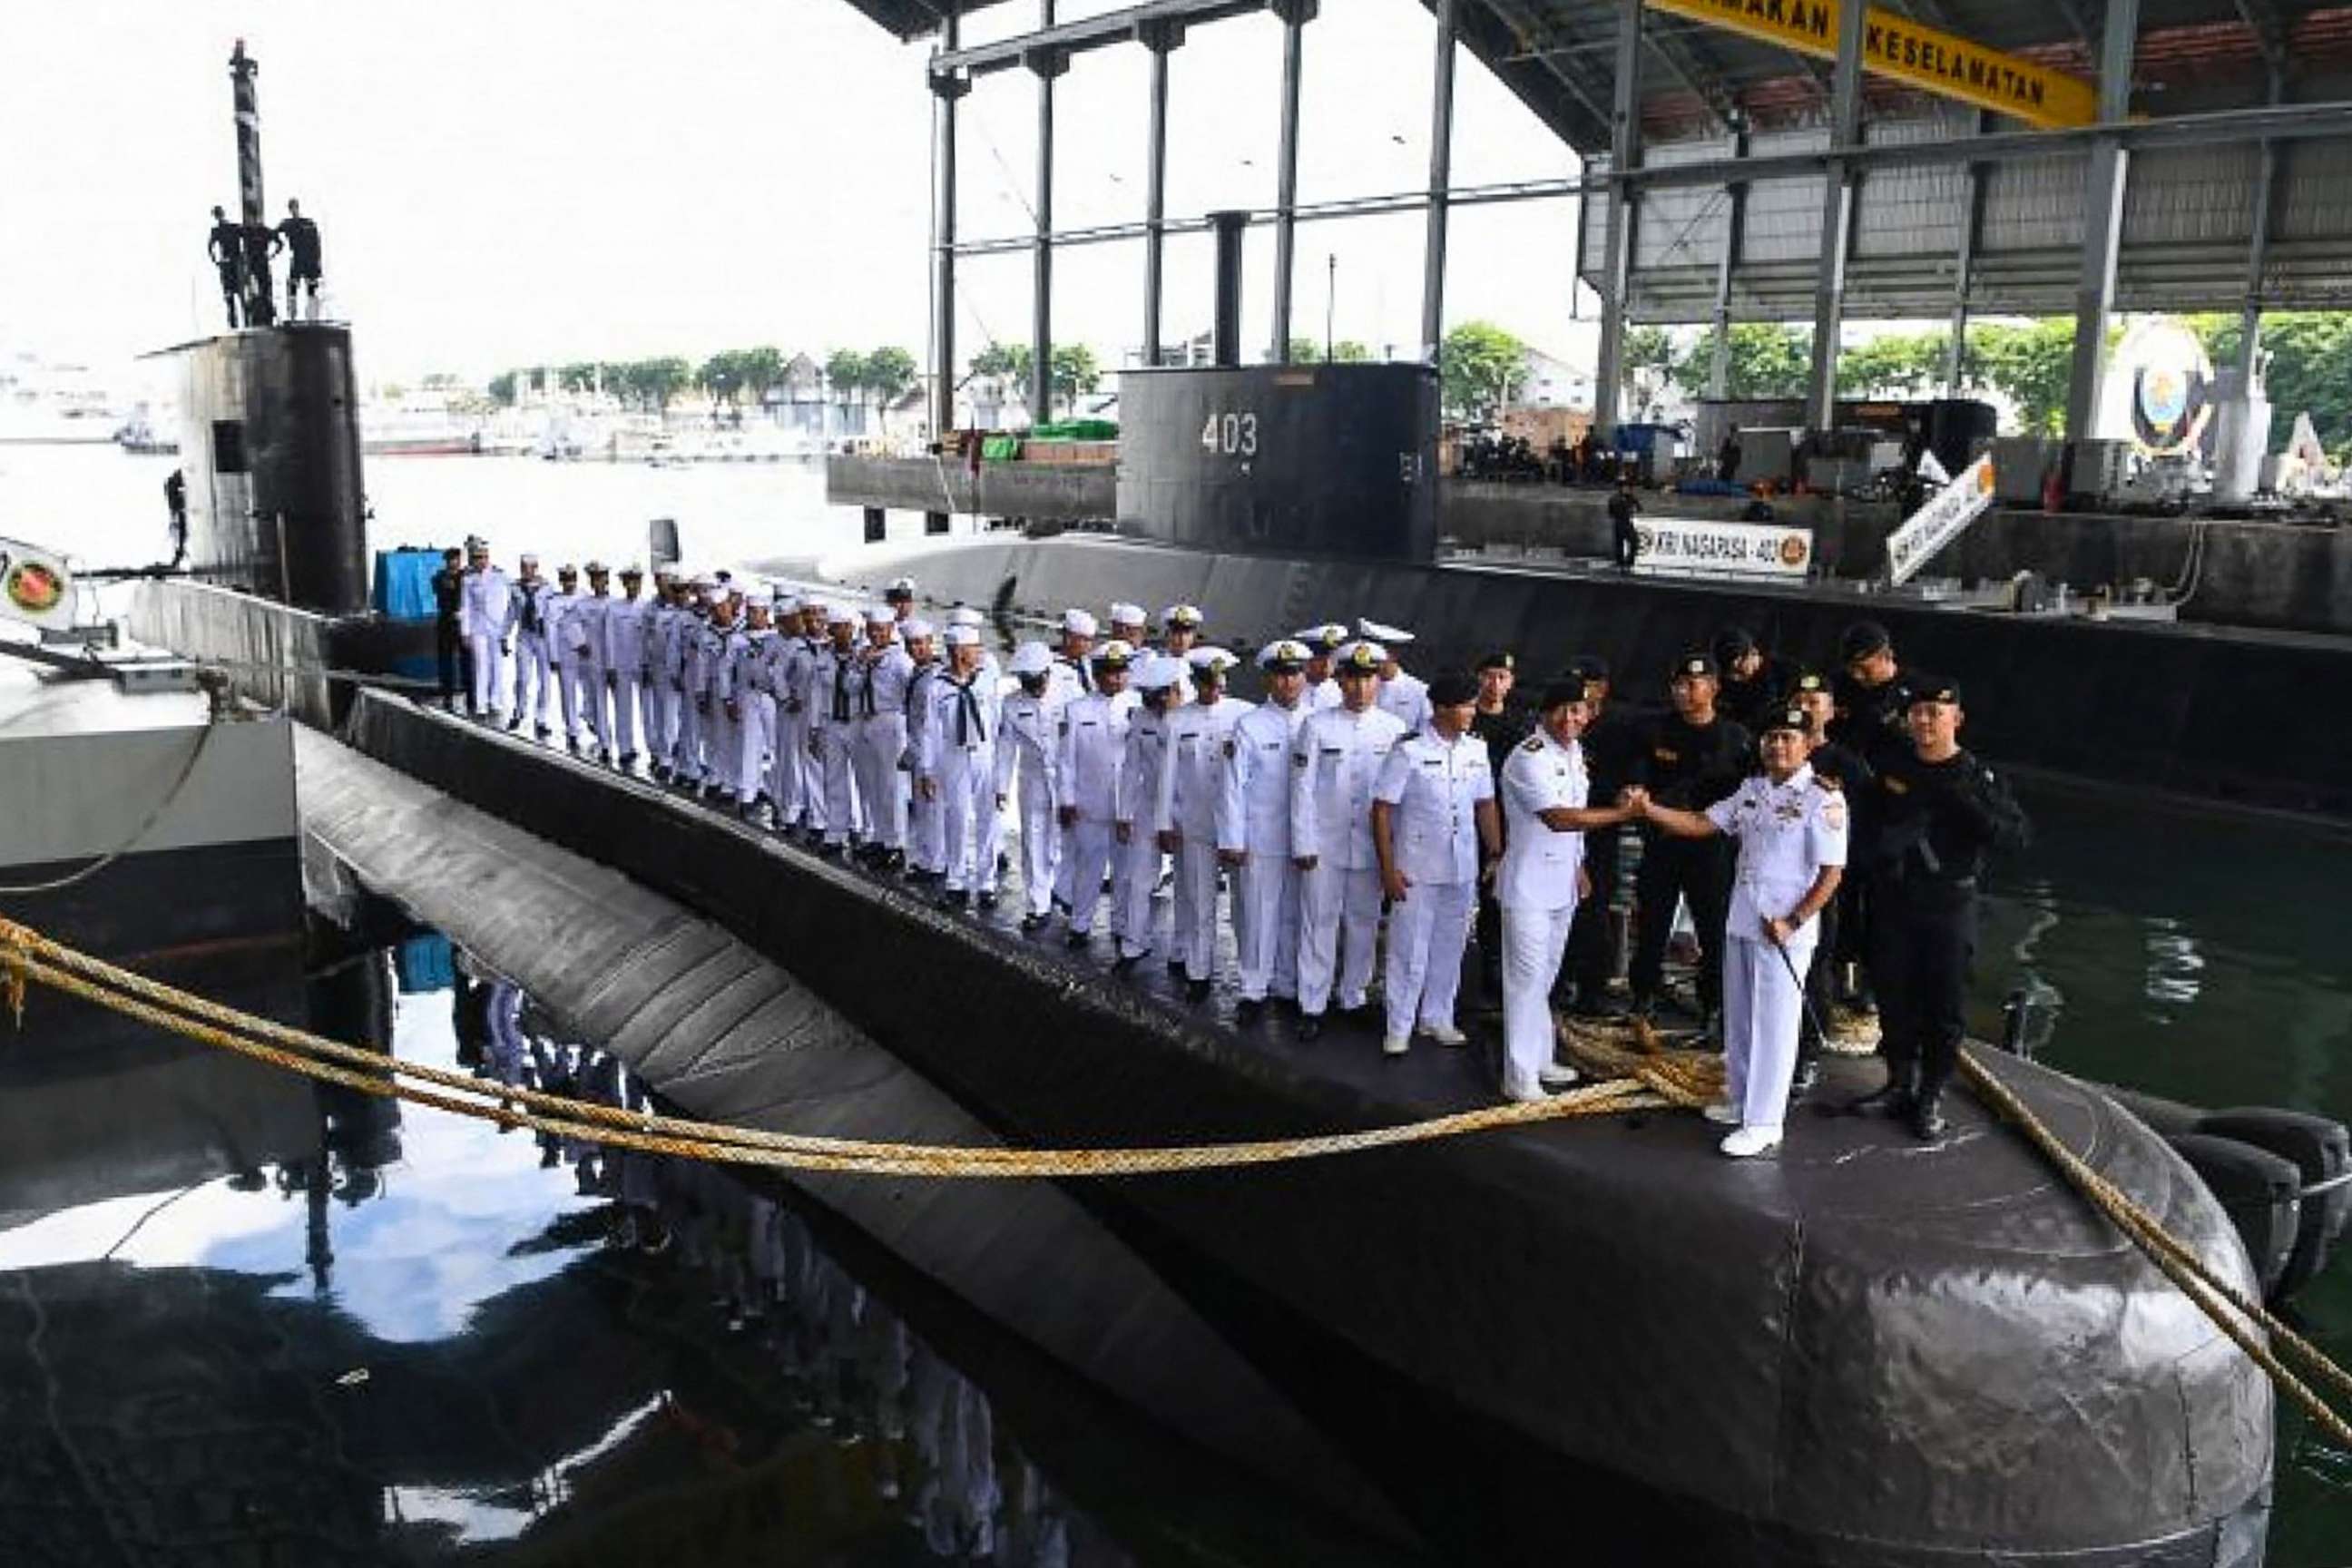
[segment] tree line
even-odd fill
[[[694,389],[730,407],[759,406],[772,390],[783,383],[794,357],[773,346],[720,351],[696,363],[674,354],[630,361],[578,361],[550,368],[559,389],[581,395],[600,387],[629,408],[662,413],[681,394]],[[846,349],[833,350],[821,363],[823,376],[833,395],[887,405],[901,397],[919,379],[914,355],[901,347],[886,346],[866,353]],[[540,374],[532,369],[505,372],[489,379],[487,390],[493,402],[511,406],[520,385]]]

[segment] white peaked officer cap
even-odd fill
[[[1358,630],[1364,638],[1391,645],[1410,644],[1415,638],[1411,632],[1380,624],[1368,618],[1359,618]]]
[[[1185,603],[1170,606],[1162,612],[1162,626],[1176,627],[1198,627],[1204,620],[1203,613],[1197,607]]]
[[[1271,670],[1279,666],[1294,671],[1301,668],[1311,656],[1311,650],[1305,643],[1294,638],[1283,638],[1267,644],[1260,649],[1255,660],[1262,669]]]
[[[1139,661],[1132,680],[1141,689],[1160,689],[1173,686],[1181,679],[1186,667],[1182,660],[1163,655],[1150,655]]]
[[[949,647],[977,647],[981,641],[979,627],[965,626],[950,626],[947,631],[945,640]]]
[[[1216,647],[1205,647],[1192,650],[1187,657],[1187,662],[1196,676],[1203,672],[1220,677],[1239,663],[1238,657],[1226,649]]]
[[[1311,650],[1328,655],[1349,637],[1349,627],[1339,623],[1328,623],[1305,628],[1294,634],[1295,639],[1307,645]]]
[[[946,624],[950,626],[964,626],[978,627],[983,625],[984,618],[978,609],[964,605],[958,605],[950,609],[945,618]]]
[[[1147,614],[1140,605],[1120,601],[1110,605],[1108,615],[1111,624],[1120,626],[1139,626],[1147,624]]]
[[[1062,628],[1065,633],[1091,637],[1097,634],[1098,628],[1096,619],[1091,614],[1082,609],[1072,608],[1066,611],[1062,618]]]
[[[1010,672],[1016,677],[1043,675],[1048,672],[1052,664],[1052,653],[1044,643],[1034,640],[1023,642],[1014,651],[1008,665]]]
[[[1387,650],[1378,642],[1360,639],[1349,643],[1334,654],[1334,666],[1336,670],[1364,670],[1377,673],[1388,659]]]
[[[935,629],[929,622],[917,618],[909,618],[900,628],[902,637],[905,641],[913,642],[929,638],[935,635]]]

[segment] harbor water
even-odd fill
[[[1078,1475],[1057,1474],[1053,1455],[1074,1447],[1015,1358],[979,1357],[959,1371],[953,1334],[932,1352],[982,1405],[1046,1412],[1038,1429],[992,1419],[991,1475],[884,1430],[913,1395],[881,1400],[854,1369],[840,1404],[808,1358],[840,1360],[865,1320],[782,1300],[749,1323],[734,1253],[679,1239],[656,1252],[596,1162],[417,1112],[401,1122],[399,1153],[372,1172],[272,1169],[225,1176],[185,1193],[126,1194],[39,1217],[0,1220],[0,1398],[12,1452],[48,1455],[37,1491],[22,1464],[0,1468],[0,1531],[38,1516],[96,1531],[84,1556],[61,1533],[23,1561],[594,1561],[570,1543],[608,1528],[679,1564],[752,1560],[741,1520],[757,1517],[772,1555],[862,1563],[976,1559],[982,1511],[999,1562],[1298,1561],[1319,1556],[1304,1540],[1270,1544],[1219,1479],[1117,1445]],[[2352,885],[2352,832],[2065,788],[2031,788],[2036,843],[1997,872],[1979,955],[1974,1030],[1997,1038],[2005,997],[2028,993],[2042,1058],[2070,1072],[2202,1105],[2290,1105],[2352,1121],[2352,968],[2340,945],[2342,889]],[[856,542],[857,514],[826,508],[817,468],[790,464],[657,469],[513,458],[373,458],[373,543],[445,544],[480,531],[503,561],[533,547],[546,563],[642,557],[648,518],[676,518],[688,559],[701,564],[819,553]],[[306,1486],[349,1527],[330,1553],[174,1558],[139,1547],[174,1489],[226,1484],[192,1458],[151,1471],[49,1437],[127,1432],[171,1402],[200,1406],[212,1380],[254,1392],[253,1429],[215,1445],[234,1469],[239,1440],[254,1445],[234,1507],[310,1511]],[[68,548],[93,565],[135,565],[166,553],[161,486],[173,463],[96,448],[0,450],[0,533]],[[2352,1456],[2336,1450],[2283,1415],[2273,1568],[2331,1568],[2352,1561]],[[394,1048],[426,1060],[455,1057],[449,994],[414,990],[399,999]],[[2352,1265],[2340,1260],[2296,1302],[2315,1338],[2352,1360]],[[886,1268],[826,1263],[881,1321],[905,1319]],[[421,1376],[404,1413],[370,1411],[411,1373],[370,1369],[369,1356],[393,1353]],[[309,1469],[272,1459],[290,1441],[334,1457]],[[71,1303],[134,1300],[140,1310],[75,1314]],[[738,1215],[754,1195],[730,1195],[695,1212]],[[173,1344],[204,1347],[205,1368],[167,1353]],[[782,1237],[791,1212],[761,1195]],[[593,1388],[562,1387],[593,1363]]]

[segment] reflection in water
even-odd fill
[[[0,1482],[0,1559],[102,1563],[131,1516],[154,1517],[155,1560],[194,1560],[207,1520],[234,1506],[253,1559],[319,1563],[415,1560],[529,1542],[639,1542],[626,1560],[741,1561],[789,1542],[844,1561],[1123,1564],[1129,1559],[1086,1513],[1073,1509],[994,1414],[988,1394],[819,1245],[802,1215],[718,1169],[436,1115],[403,1121],[394,1100],[320,1085],[310,1133],[177,1194],[113,1194],[0,1231],[0,1407],[58,1411],[0,1441],[0,1474],[43,1479],[37,1508],[23,1485]],[[642,1109],[646,1091],[606,1051],[568,1038],[516,987],[431,939],[327,965],[311,977],[312,1026],[323,1033],[503,1083]],[[207,1461],[190,1466],[170,1410],[200,1411]],[[103,1095],[105,1083],[65,1081],[33,1092]]]

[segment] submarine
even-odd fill
[[[2263,1372],[2013,1134],[1965,1098],[1944,1141],[1924,1147],[1863,1121],[1808,1121],[1776,1163],[1718,1161],[1696,1117],[1661,1113],[1577,1119],[1328,1160],[1066,1184],[1073,1197],[1453,1560],[1647,1563],[1941,1568],[1956,1563],[2249,1568],[2263,1562],[2273,1465],[2273,1391]],[[1198,1009],[1164,975],[1115,976],[1108,958],[1023,936],[1011,914],[950,915],[899,881],[839,866],[630,776],[425,707],[389,686],[321,676],[389,656],[400,637],[363,608],[365,523],[341,468],[311,460],[351,437],[344,329],[308,322],[247,330],[184,350],[189,449],[225,458],[200,473],[188,543],[198,578],[141,584],[133,625],[193,658],[212,659],[342,748],[687,907],[764,958],[1007,1146],[1202,1145],[1364,1129],[1488,1104],[1493,1089],[1472,1054],[1425,1052],[1394,1064],[1339,1029],[1313,1049],[1234,1019],[1229,994]],[[809,567],[843,591],[911,574],[932,600],[985,605],[1007,629],[1067,604],[1123,597],[1210,605],[1222,636],[1265,637],[1342,610],[1417,628],[1433,668],[1494,646],[1607,653],[1626,668],[1662,665],[1731,601],[1700,592],[1441,565],[1435,560],[1434,375],[1421,365],[1241,367],[1129,374],[1119,533],[1039,539],[987,536],[857,551]],[[2222,1203],[2160,1133],[2097,1087],[1997,1052],[1986,1063],[2063,1142],[2244,1293],[2265,1283]],[[1962,669],[1990,693],[1990,746],[2011,690],[2073,662],[2145,685],[2166,644],[2069,660],[1973,658],[1932,612],[1882,612],[1906,654]],[[327,841],[404,807],[402,787],[349,767],[331,799],[297,795],[307,837]],[[691,1101],[692,1060],[738,1058],[768,1020],[719,996],[708,1013],[709,1044],[656,1091]],[[494,966],[583,961],[517,907],[503,954],[492,931],[476,948]],[[793,1050],[751,1053],[742,1103],[793,1111]],[[1793,595],[1772,603],[1784,650],[1826,636],[1845,607]],[[1065,1310],[1045,1270],[994,1305],[1013,1328]],[[938,1186],[895,1178],[878,1203],[950,1204]],[[1472,1496],[1430,1482],[1439,1458],[1483,1479]],[[1868,1067],[1835,1062],[1827,1092],[1866,1088]],[[324,472],[328,503],[268,502]],[[2104,637],[2099,630],[2003,626],[2000,635]],[[2095,711],[2112,689],[2064,692]]]

